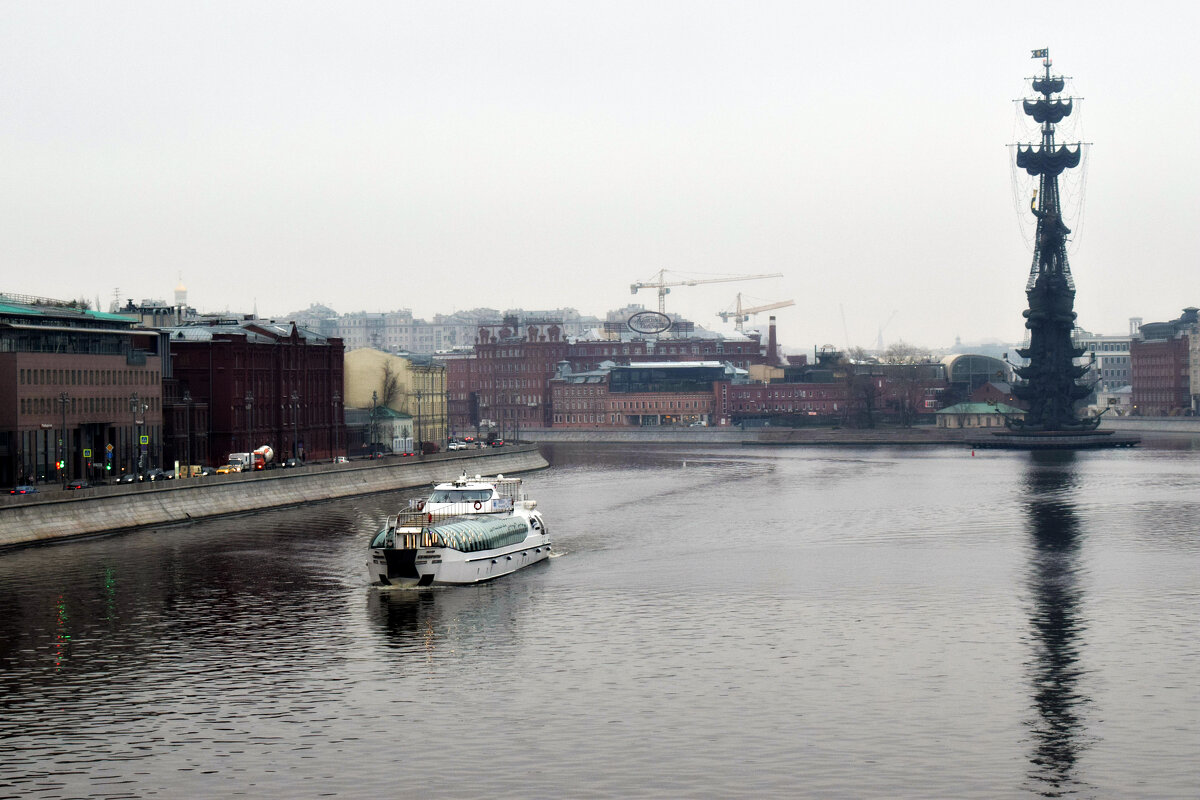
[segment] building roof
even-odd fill
[[[126,315],[105,312],[74,306],[61,301],[4,293],[0,293],[0,315],[15,317],[24,317],[44,321],[95,323],[119,323],[129,326],[139,325],[138,318]]]
[[[994,404],[981,402],[964,402],[937,411],[936,414],[1001,414],[1007,416],[1026,415],[1024,410],[1001,403]]]
[[[290,338],[294,326],[299,338],[310,344],[328,344],[329,338],[309,329],[290,322],[281,323],[271,320],[251,319],[253,320],[223,320],[214,322],[165,327],[160,329],[168,332],[172,341],[208,342],[218,335],[230,335],[245,336],[250,343],[271,343]]]
[[[413,416],[409,414],[395,410],[387,406],[381,405],[376,405],[373,411],[375,418],[380,419],[380,418],[404,420],[412,420]]]
[[[665,361],[661,362],[639,361],[624,365],[614,365],[622,368],[671,369],[694,368],[701,367],[718,368],[724,366],[724,362],[718,361]]]
[[[213,324],[189,325],[166,327],[161,330],[168,332],[172,341],[212,342],[217,335],[231,336],[245,336],[248,342],[255,343],[270,343],[276,341],[272,337],[246,329],[239,324],[230,323],[226,324]]]

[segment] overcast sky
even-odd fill
[[[5,291],[64,298],[170,298],[180,278],[200,311],[256,309],[266,317],[322,303],[342,312],[410,307],[421,318],[472,307],[574,308],[596,316],[633,301],[654,309],[654,292],[630,293],[630,283],[669,269],[676,279],[782,271],[785,278],[675,289],[666,306],[712,328],[741,291],[746,305],[793,299],[795,307],[776,312],[784,345],[794,353],[822,344],[873,346],[879,337],[930,347],[1023,336],[1024,285],[1031,258],[1027,182],[1014,186],[1008,145],[1024,134],[1013,105],[1040,66],[1029,50],[1046,46],[1084,110],[1070,136],[1095,143],[1066,193],[1086,197],[1070,252],[1080,325],[1095,332],[1123,333],[1131,316],[1168,320],[1199,300],[1199,12],[1195,3],[1053,3],[541,2],[19,2],[0,3],[0,245]]]

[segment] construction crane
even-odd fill
[[[641,281],[631,284],[631,293],[636,294],[642,288],[656,288],[658,295],[658,313],[665,313],[665,297],[670,291],[669,287],[684,286],[692,286],[702,284],[783,277],[782,273],[739,275],[715,278],[671,281],[666,280],[667,270],[661,270],[656,274],[656,278],[648,281]]]
[[[752,307],[742,307],[742,294],[738,292],[736,302],[736,310],[716,312],[718,316],[726,323],[732,316],[735,320],[735,331],[743,332],[743,322],[748,320],[750,315],[765,311],[794,306],[794,301],[790,300]]]
[[[883,335],[884,331],[899,311],[894,309],[886,321],[879,327],[876,345],[877,353],[882,354],[884,347]]]

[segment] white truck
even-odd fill
[[[274,450],[268,445],[264,445],[251,452],[233,453],[229,454],[227,463],[238,468],[240,472],[265,469],[267,464],[272,463],[274,456]]]

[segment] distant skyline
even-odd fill
[[[1023,338],[1024,283],[1031,257],[1028,181],[1014,180],[1007,145],[1030,137],[1015,104],[1040,66],[1029,51],[1047,47],[1081,109],[1058,139],[1094,143],[1069,199],[1085,198],[1070,249],[1080,326],[1097,333],[1123,334],[1131,317],[1166,321],[1200,300],[1200,240],[1192,231],[1200,178],[1193,140],[1200,125],[1200,73],[1191,61],[1200,9],[1187,3],[1043,3],[1028,9],[943,2],[833,4],[616,2],[593,6],[544,2],[473,4],[261,2],[53,4],[20,0],[0,5],[0,145],[0,248],[6,291],[66,298],[170,298],[181,278],[198,310],[252,310],[274,317],[321,302],[343,313],[408,307],[420,318],[476,307],[573,308],[596,317],[632,302],[656,308],[653,290],[631,295],[629,285],[667,268],[681,278],[783,271],[785,278],[678,288],[666,307],[714,330],[740,290],[747,304],[793,299],[797,305],[777,312],[781,341],[794,353],[821,345],[873,347],[879,337],[934,349],[964,342]]]

